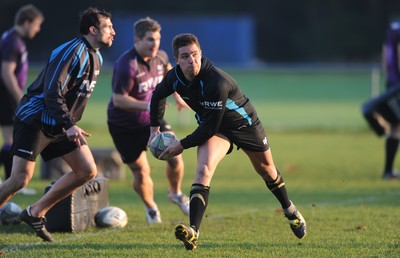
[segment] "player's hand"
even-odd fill
[[[66,135],[67,135],[69,141],[75,142],[77,145],[79,149],[81,145],[83,145],[87,144],[86,139],[83,137],[90,137],[91,135],[82,129],[75,125],[74,125],[66,131]]]
[[[179,140],[175,139],[174,140],[174,141],[160,154],[159,159],[164,160],[164,159],[168,159],[171,157],[177,156],[178,155],[182,153],[184,149],[181,144]]]
[[[148,146],[149,146],[153,138],[159,134],[160,134],[160,127],[158,126],[154,127],[150,127],[150,134],[149,139],[147,145]]]

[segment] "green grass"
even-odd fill
[[[127,170],[125,180],[110,180],[110,204],[123,208],[129,216],[129,223],[124,229],[102,229],[92,228],[86,231],[74,233],[54,233],[55,243],[42,243],[25,224],[12,227],[0,227],[0,248],[3,257],[216,257],[397,257],[400,253],[400,236],[397,227],[400,204],[399,181],[384,181],[380,179],[383,162],[383,139],[377,137],[369,130],[361,116],[359,109],[361,103],[369,98],[368,73],[336,74],[273,73],[237,72],[237,79],[240,83],[249,82],[252,86],[244,86],[246,94],[252,99],[266,128],[276,164],[283,174],[290,198],[295,202],[307,221],[310,234],[301,241],[292,234],[276,200],[256,173],[242,151],[234,151],[221,162],[212,181],[208,208],[202,224],[199,249],[193,253],[186,251],[173,235],[173,227],[180,222],[188,223],[188,219],[166,198],[167,184],[164,173],[164,163],[149,157],[155,186],[155,197],[162,214],[163,224],[147,226],[143,205],[131,188],[131,176]],[[107,84],[99,84],[101,89],[91,102],[80,125],[94,135],[88,139],[92,148],[113,147],[105,123],[106,91]],[[176,129],[179,137],[184,137],[195,126],[190,111],[179,116],[171,106],[167,111],[168,119]],[[196,149],[189,149],[184,152],[186,173],[183,184],[183,190],[188,193],[194,174],[196,163]],[[36,201],[41,194],[34,196],[15,195],[12,200],[24,207]],[[37,172],[29,185],[41,193],[50,182],[39,180]]]

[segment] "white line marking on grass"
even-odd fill
[[[375,202],[379,200],[386,199],[397,199],[400,197],[400,193],[393,193],[389,194],[377,195],[372,195],[339,201],[320,202],[316,202],[316,206],[338,206],[359,204],[366,203]],[[108,229],[85,233],[86,232],[75,233],[77,234],[72,233],[70,237],[64,238],[60,240],[56,240],[51,243],[63,243],[76,240],[81,238],[85,238],[93,236],[110,234],[111,233],[115,233],[121,229]],[[47,242],[34,242],[20,245],[12,246],[5,247],[0,250],[0,255],[3,251],[3,253],[23,250],[38,246],[52,244]],[[232,212],[224,214],[213,214],[207,215],[207,219],[221,219],[225,218],[239,215],[255,213],[265,209],[257,209],[253,208],[253,209],[244,210],[232,213]],[[142,226],[130,226],[130,228],[137,229],[144,229],[150,226],[147,225]],[[300,206],[311,206],[311,204],[303,204]],[[276,210],[275,208],[270,210]]]

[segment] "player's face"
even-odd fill
[[[201,61],[202,55],[201,51],[196,44],[193,44],[179,48],[178,53],[178,55],[176,59],[177,64],[180,65],[180,69],[181,67],[183,73],[188,80],[193,80],[195,76],[197,76],[200,70],[201,66]]]
[[[29,39],[33,39],[36,35],[39,31],[40,32],[42,21],[43,23],[43,19],[41,17],[37,17],[31,22],[26,22],[25,26],[25,37]]]
[[[144,37],[142,38],[135,37],[135,47],[138,52],[142,58],[146,61],[147,61],[151,58],[155,57],[159,49],[161,39],[161,35],[159,31],[157,32],[147,31]]]
[[[100,47],[104,46],[109,47],[112,45],[114,38],[116,34],[113,28],[113,24],[109,18],[99,18],[100,24],[96,30],[95,28],[95,38],[97,42],[97,45]]]

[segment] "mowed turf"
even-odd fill
[[[266,72],[238,72],[234,74],[247,95],[252,99],[266,128],[276,165],[282,173],[291,199],[295,202],[307,221],[309,232],[304,240],[298,240],[292,233],[280,209],[279,204],[256,173],[242,151],[235,151],[224,159],[218,167],[211,185],[209,205],[202,224],[198,250],[193,253],[186,251],[181,243],[174,238],[173,229],[176,224],[189,221],[174,204],[170,203],[166,196],[168,187],[164,171],[164,163],[150,157],[156,197],[164,224],[147,226],[143,205],[131,187],[131,176],[127,170],[126,180],[110,180],[110,204],[123,208],[128,214],[130,223],[123,229],[92,229],[76,233],[54,233],[55,243],[44,243],[34,236],[30,228],[24,224],[12,227],[0,227],[0,249],[4,257],[224,257],[361,257],[369,256],[392,257],[400,255],[400,236],[396,227],[400,210],[399,181],[384,181],[380,179],[383,162],[383,140],[374,135],[366,125],[359,110],[362,103],[369,98],[369,73],[318,73]],[[88,143],[94,148],[112,148],[105,121],[106,87],[110,86],[99,82],[81,125],[93,134]],[[168,119],[177,130],[178,137],[184,137],[195,126],[190,112],[183,113],[179,119],[172,105],[167,110]],[[184,152],[186,173],[182,188],[188,195],[196,164],[196,149],[189,149]],[[12,200],[24,208],[38,199],[39,195],[33,197],[16,195]],[[41,193],[50,182],[38,180],[38,171],[29,185]]]

